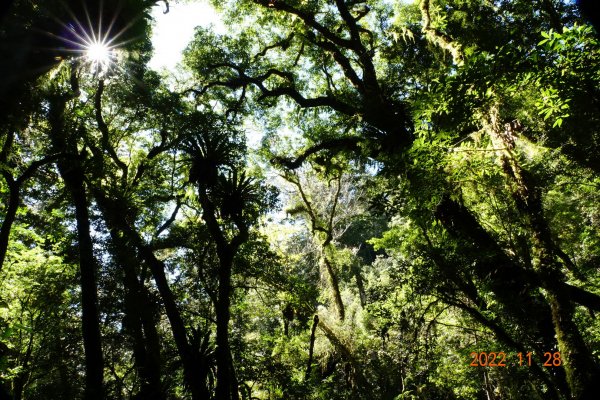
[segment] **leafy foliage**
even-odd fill
[[[599,115],[600,57],[597,35],[581,18],[573,2],[535,1],[422,0],[417,2],[252,0],[215,3],[228,30],[222,34],[198,27],[184,54],[185,71],[159,74],[146,68],[151,52],[148,10],[156,1],[105,1],[85,3],[11,1],[0,16],[0,37],[9,45],[0,66],[0,340],[0,399],[245,399],[592,399],[600,374],[600,302]],[[93,26],[105,32],[121,32],[110,68],[94,70],[81,50],[66,46]],[[506,367],[474,366],[493,353],[506,355]],[[261,144],[246,139],[249,130],[262,134]],[[545,353],[561,365],[544,366]]]

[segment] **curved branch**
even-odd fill
[[[104,79],[99,79],[98,88],[96,92],[94,106],[95,104],[95,115],[98,128],[102,135],[102,148],[108,153],[111,158],[123,173],[123,181],[127,182],[128,167],[124,162],[120,160],[114,149],[110,144],[109,140],[110,136],[108,127],[102,115],[102,95],[104,91]]]
[[[358,113],[358,110],[352,106],[332,96],[322,96],[314,98],[306,98],[295,89],[291,87],[280,87],[273,89],[267,89],[261,84],[259,87],[262,93],[259,99],[274,97],[287,96],[291,98],[299,105],[303,108],[325,107],[329,107],[345,115],[352,116]]]
[[[22,174],[16,181],[17,185],[23,185],[24,181],[32,177],[35,172],[41,167],[57,160],[60,158],[66,158],[72,156],[62,153],[55,153],[42,158],[31,163]]]
[[[241,67],[230,63],[220,63],[211,65],[211,68],[220,68],[224,67],[232,69],[238,73],[237,77],[222,81],[215,81],[207,83],[206,85],[199,89],[190,88],[182,93],[192,93],[197,96],[202,95],[207,92],[210,88],[220,86],[232,89],[244,88],[250,85],[256,86],[261,92],[260,100],[271,97],[287,96],[294,100],[301,108],[325,107],[329,107],[343,114],[351,116],[357,114],[358,110],[349,104],[329,95],[312,98],[304,97],[298,90],[293,87],[294,83],[293,76],[291,73],[272,68],[268,70],[262,75],[255,77],[249,76],[243,71]],[[270,89],[265,86],[264,81],[273,76],[278,76],[290,81],[292,86],[281,86]]]
[[[306,160],[310,156],[323,150],[329,150],[338,153],[345,151],[351,152],[355,152],[359,150],[359,144],[365,141],[365,138],[355,137],[345,137],[327,140],[326,140],[308,148],[295,158],[290,158],[279,156],[274,157],[270,160],[273,164],[285,167],[287,169],[294,170],[300,167]]]
[[[311,40],[312,43],[326,51],[332,54],[334,59],[343,70],[344,74],[359,91],[364,95],[365,86],[363,80],[361,80],[356,72],[353,68],[349,59],[341,52],[339,48],[332,43],[327,41],[323,41]]]
[[[448,52],[452,55],[453,61],[456,65],[461,66],[464,64],[464,56],[460,47],[454,40],[447,35],[431,26],[430,4],[430,0],[421,0],[420,4],[420,8],[422,16],[422,20],[423,24],[422,31],[430,41]]]
[[[0,226],[0,270],[2,270],[3,263],[6,257],[10,234],[12,226],[16,219],[21,200],[21,188],[25,181],[33,176],[34,173],[41,167],[60,158],[66,156],[61,153],[57,153],[45,157],[39,160],[32,162],[22,174],[16,180],[6,169],[1,169],[0,172],[5,180],[9,190],[8,202],[4,211],[4,218]]]
[[[342,18],[347,25],[349,29],[352,41],[356,43],[356,41],[360,43],[359,28],[357,22],[350,12],[345,1],[343,0],[335,0],[336,6]]]
[[[160,226],[155,235],[157,237],[174,222],[179,211],[182,205],[181,199],[179,197],[177,200],[176,206],[170,217],[164,224]]]
[[[297,16],[308,26],[314,29],[330,41],[341,47],[352,49],[354,45],[353,41],[339,37],[326,27],[316,21],[314,13],[307,12],[299,9],[287,4],[283,1],[263,0],[255,0],[256,3],[264,7],[271,8],[279,11],[283,11]]]
[[[279,48],[280,48],[285,51],[290,45],[293,38],[294,38],[295,34],[292,32],[289,36],[284,39],[267,46],[262,49],[259,53],[255,54],[254,59],[255,63],[257,61],[259,57],[261,57],[265,56],[268,51],[272,49]]]

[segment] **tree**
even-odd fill
[[[421,0],[417,2],[260,0],[219,3],[228,32],[220,35],[200,27],[185,53],[186,72],[158,74],[145,67],[152,53],[147,11],[157,1],[115,1],[72,3],[11,1],[0,9],[0,32],[6,56],[0,61],[0,375],[0,397],[26,400],[104,398],[125,399],[407,399],[592,398],[600,371],[599,279],[598,110],[598,39],[574,3],[550,1]],[[103,61],[86,52],[91,33],[114,40]],[[264,135],[258,148],[245,139],[250,129]]]

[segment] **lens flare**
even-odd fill
[[[110,61],[111,55],[110,49],[106,45],[102,43],[92,43],[86,50],[85,55],[87,59],[93,62],[101,63],[105,63]]]
[[[65,9],[70,17],[70,21],[62,21],[58,18],[54,18],[63,28],[62,34],[46,33],[57,38],[65,44],[61,51],[73,54],[76,60],[81,61],[82,66],[87,66],[87,70],[98,76],[104,76],[111,73],[116,69],[120,69],[119,62],[119,51],[124,45],[138,39],[133,37],[123,41],[122,37],[138,19],[134,19],[121,26],[117,26],[117,12],[112,13],[112,18],[106,18],[101,0],[98,12],[93,14],[89,13],[84,2],[82,16],[79,12],[77,16],[65,3]]]
[[[105,43],[101,41],[92,41],[92,42],[84,44],[84,57],[91,65],[93,71],[100,72],[108,70],[115,57],[114,49],[109,46]]]

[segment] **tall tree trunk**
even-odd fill
[[[231,287],[231,276],[233,260],[233,252],[230,246],[225,246],[218,254],[220,262],[218,275],[219,279],[218,296],[217,303],[215,308],[216,316],[216,344],[217,381],[216,394],[218,399],[226,400],[239,398],[237,390],[233,390],[235,378],[232,366],[231,353],[229,343],[229,332],[228,327],[230,319]]]
[[[85,400],[103,399],[103,357],[102,353],[97,294],[96,273],[97,265],[93,253],[93,244],[90,233],[90,225],[88,211],[88,203],[84,185],[82,172],[75,170],[70,171],[66,165],[59,165],[59,170],[71,195],[75,208],[79,255],[82,310],[82,325],[83,339],[86,358],[86,379]]]
[[[215,307],[217,327],[216,337],[217,347],[216,351],[217,375],[216,397],[220,400],[239,400],[239,392],[229,342],[229,332],[228,328],[230,317],[230,311],[232,287],[231,283],[233,263],[235,256],[241,245],[247,241],[249,236],[248,227],[240,215],[232,216],[233,221],[238,230],[231,240],[227,239],[220,226],[216,214],[215,206],[209,197],[204,183],[199,182],[198,189],[199,198],[203,211],[203,218],[207,225],[210,234],[216,245],[219,262],[218,278],[219,282],[218,292]]]
[[[448,197],[444,198],[437,207],[436,216],[448,232],[467,243],[472,243],[474,247],[472,256],[475,260],[473,272],[476,278],[485,283],[494,294],[506,314],[506,319],[510,318],[523,327],[528,338],[528,345],[540,352],[548,351],[556,345],[553,326],[553,319],[551,307],[539,292],[539,281],[532,271],[527,271],[510,259],[470,212],[465,207]],[[566,383],[560,376],[553,376],[557,389],[564,391]]]
[[[309,346],[309,355],[304,380],[307,381],[310,377],[311,372],[312,368],[314,345],[316,337],[316,329],[319,322],[319,318],[316,313],[313,318],[313,323],[312,325]]]
[[[151,271],[164,304],[166,313],[171,325],[174,339],[184,367],[184,377],[192,395],[192,399],[197,400],[208,398],[209,394],[204,374],[201,373],[199,360],[189,342],[186,329],[182,318],[165,274],[165,267],[163,263],[155,257],[151,249],[141,243],[140,253],[145,262],[147,263]]]
[[[530,174],[521,167],[514,153],[516,145],[514,124],[507,124],[502,128],[499,118],[498,105],[493,105],[490,111],[489,120],[486,127],[495,145],[504,149],[500,155],[500,161],[512,190],[512,194],[521,215],[526,222],[531,232],[533,247],[538,259],[536,267],[541,277],[541,284],[547,292],[548,302],[552,311],[552,320],[563,362],[572,397],[576,399],[585,399],[596,386],[596,382],[600,377],[600,370],[585,343],[578,328],[574,322],[574,307],[569,297],[561,285],[566,279],[558,259],[562,260],[563,266],[576,272],[575,267],[553,240],[549,225],[544,215],[541,191]]]
[[[95,188],[94,193],[96,200],[100,207],[110,229],[114,229],[119,234],[123,235],[124,239],[138,251],[139,255],[149,268],[153,276],[165,308],[170,324],[176,346],[183,365],[185,383],[189,389],[193,400],[203,400],[211,397],[206,382],[208,371],[205,361],[200,358],[196,350],[192,348],[188,340],[188,333],[182,318],[173,293],[170,288],[165,272],[165,266],[163,262],[156,258],[151,248],[145,244],[138,232],[125,220],[119,210],[123,209],[126,205],[122,199],[118,200],[110,198],[99,189]],[[146,332],[151,333],[152,329],[147,329],[150,322],[147,316],[142,320]]]
[[[15,220],[19,205],[20,200],[19,185],[10,172],[5,169],[1,169],[0,172],[4,179],[9,190],[9,197],[4,212],[5,216],[0,227],[0,272],[2,269],[9,242],[10,231]],[[8,131],[5,141],[0,152],[0,162],[6,165],[11,152],[14,141],[14,132]]]
[[[148,291],[143,281],[140,281],[138,294],[140,295],[140,301],[142,305],[140,312],[140,317],[145,340],[148,371],[148,378],[151,383],[148,388],[150,390],[156,390],[153,388],[157,387],[162,391],[161,380],[161,368],[160,345],[160,338],[156,326],[155,317],[156,311],[150,299]],[[164,399],[164,393],[161,392],[159,399]]]
[[[60,175],[75,207],[80,273],[82,316],[82,331],[85,354],[86,374],[86,381],[84,399],[89,400],[104,399],[103,378],[104,361],[102,353],[97,294],[96,273],[97,265],[93,252],[93,243],[90,232],[90,224],[88,210],[88,202],[81,163],[77,158],[67,162],[61,159],[57,163]],[[64,124],[64,114],[67,100],[71,97],[62,95],[51,98],[49,116],[50,128],[50,139],[56,151],[68,153],[68,149],[76,153],[77,146],[68,137]]]
[[[19,192],[19,188],[15,182],[7,177],[7,184],[9,187],[9,197],[4,219],[0,228],[0,270],[1,272],[6,255],[9,242],[10,231],[15,220],[19,205],[20,199]]]
[[[151,400],[159,400],[166,398],[161,389],[161,373],[159,348],[158,339],[153,323],[150,328],[144,322],[148,317],[151,308],[142,283],[140,282],[136,267],[139,263],[135,256],[135,249],[132,248],[116,229],[110,229],[115,255],[117,260],[123,268],[123,281],[125,289],[125,296],[124,300],[127,328],[130,333],[133,343],[133,350],[135,366],[141,379],[141,389],[139,394],[140,398]]]
[[[326,254],[323,257],[323,262],[326,268],[327,274],[329,278],[330,287],[333,293],[334,301],[338,315],[339,320],[342,321],[345,319],[345,308],[342,300],[338,277],[336,272],[331,261]]]
[[[474,306],[470,306],[464,301],[456,297],[455,291],[452,287],[448,292],[442,291],[445,296],[444,301],[467,312],[475,320],[488,327],[496,336],[502,342],[514,350],[524,353],[533,350],[540,354],[547,350],[547,347],[541,347],[531,342],[531,338],[516,338],[508,333],[501,325],[507,323],[506,318],[497,317],[490,320],[482,314],[479,310],[488,310],[488,304],[480,294],[474,282],[461,276],[453,264],[445,259],[443,251],[436,249],[424,228],[423,234],[430,248],[430,256],[439,269],[444,279],[455,284],[461,294],[465,296]],[[560,399],[559,392],[568,393],[568,388],[565,376],[561,374],[549,374],[536,364],[531,366],[533,374],[540,378],[548,387],[550,391],[547,395],[554,399]],[[552,328],[549,314],[545,320],[537,322],[537,329],[546,333],[541,340],[542,344],[553,343],[553,338],[550,333]]]

